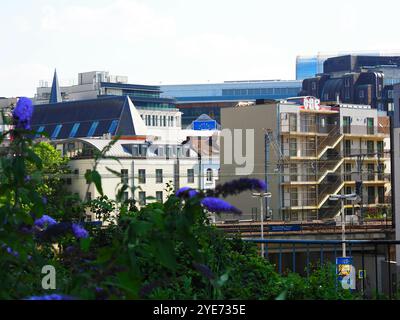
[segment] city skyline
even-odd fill
[[[395,42],[397,2],[390,0],[380,2],[380,7],[385,9],[384,29],[369,22],[372,1],[364,1],[361,7],[358,1],[337,1],[335,7],[329,8],[329,12],[316,1],[310,0],[301,3],[286,0],[272,4],[257,0],[244,2],[222,0],[217,2],[206,0],[201,2],[176,0],[166,3],[158,0],[144,1],[137,0],[101,1],[52,1],[48,0],[28,1],[2,4],[0,18],[7,27],[0,30],[4,45],[0,55],[0,96],[33,96],[40,80],[50,80],[55,67],[59,71],[61,81],[75,80],[77,72],[100,70],[128,76],[131,83],[152,84],[177,84],[217,82],[236,80],[278,79],[287,80],[295,79],[296,55],[313,55],[320,52],[349,51],[399,51],[400,45]]]

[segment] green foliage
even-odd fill
[[[350,299],[352,294],[336,289],[336,276],[330,267],[315,270],[308,279],[293,273],[284,277],[275,272],[275,266],[259,256],[255,244],[247,243],[238,238],[228,239],[222,231],[211,225],[207,213],[200,204],[201,195],[183,201],[174,195],[172,183],[167,186],[168,200],[164,203],[153,202],[138,210],[133,201],[122,201],[122,193],[130,187],[122,183],[116,191],[116,200],[109,199],[102,192],[101,178],[97,170],[98,162],[115,141],[95,156],[95,166],[85,176],[88,182],[95,185],[101,197],[85,203],[65,191],[63,180],[68,171],[67,162],[53,147],[45,143],[34,144],[26,137],[26,133],[15,130],[13,134],[14,139],[8,148],[2,150],[0,162],[0,267],[4,272],[0,272],[0,299],[21,299],[32,295],[49,294],[41,288],[41,268],[46,265],[54,265],[57,271],[57,292],[85,299]],[[73,235],[64,233],[59,236],[40,237],[46,230],[37,231],[33,226],[34,219],[46,214],[65,222],[79,222],[88,208],[104,223],[104,227],[87,226],[91,237],[78,240]],[[7,252],[6,247],[11,248],[17,255]],[[47,204],[42,200],[43,195],[47,197]]]

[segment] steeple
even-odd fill
[[[57,72],[55,69],[50,96],[49,104],[58,103],[62,102],[62,99],[61,92],[58,81]]]

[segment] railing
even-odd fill
[[[399,299],[398,291],[400,288],[397,278],[397,273],[395,259],[395,247],[400,245],[400,241],[388,240],[298,240],[276,239],[243,239],[246,241],[255,243],[259,245],[263,243],[265,248],[264,253],[265,258],[275,265],[277,271],[281,274],[286,274],[292,272],[308,277],[316,266],[323,266],[329,263],[336,264],[336,258],[341,257],[342,251],[342,244],[345,243],[347,248],[346,255],[353,258],[353,263],[356,273],[356,290],[351,292],[365,299],[377,298]],[[339,280],[337,285],[340,285]]]
[[[318,196],[319,206],[321,206],[327,201],[327,197],[332,194],[334,194],[338,192],[338,190],[343,182],[341,175],[337,175],[333,176],[332,175],[328,175],[328,177],[332,177],[332,179],[327,181],[325,184],[322,184],[318,192]]]
[[[386,126],[377,126],[357,125],[353,125],[349,126],[343,126],[341,131],[345,134],[356,135],[377,135],[375,134],[384,135],[389,135],[390,133],[390,127]]]

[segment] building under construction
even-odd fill
[[[237,169],[242,166],[234,158],[231,164],[225,161],[232,148],[242,147],[243,154],[250,150],[249,145],[254,141],[254,155],[245,154],[247,158],[253,160],[253,170],[250,176],[267,181],[272,197],[264,200],[266,209],[264,217],[270,216],[273,220],[298,221],[322,220],[335,218],[340,212],[340,202],[329,200],[330,195],[355,193],[359,194],[358,199],[345,205],[346,214],[355,219],[364,219],[368,217],[390,214],[391,195],[390,172],[390,121],[386,114],[366,105],[348,105],[338,104],[330,106],[320,105],[319,100],[312,97],[301,97],[273,103],[260,103],[249,106],[222,109],[222,126],[224,130],[222,145],[220,178],[222,182],[238,178]],[[252,197],[251,193],[245,193],[228,200],[243,211],[243,215],[236,217],[221,215],[220,219],[260,220],[260,199]],[[243,137],[240,141],[230,141],[226,132],[234,129],[242,129]],[[244,137],[246,129],[254,129],[254,140]],[[246,141],[244,147],[241,142]]]

